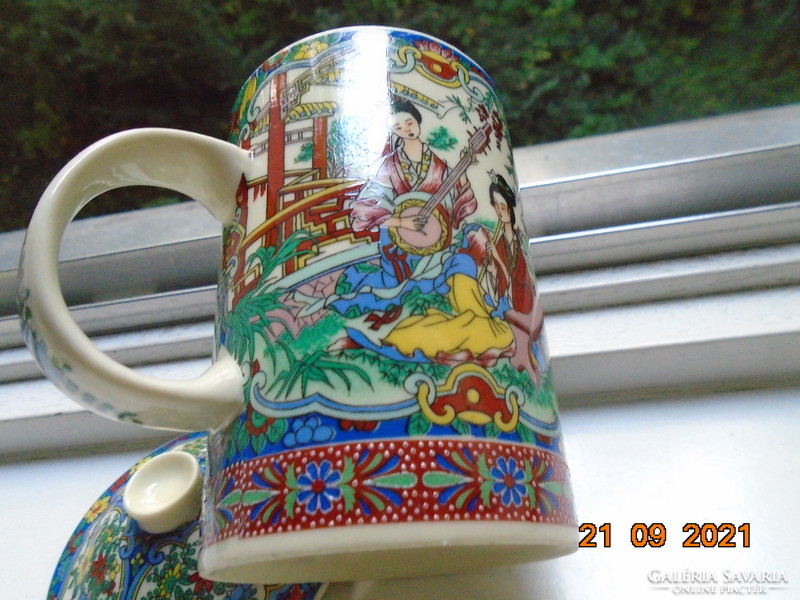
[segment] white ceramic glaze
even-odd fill
[[[139,468],[130,479],[123,495],[124,507],[143,530],[155,534],[166,533],[196,518],[200,514],[202,489],[202,476],[198,462],[191,454],[176,450],[152,458]]]
[[[264,581],[300,582],[317,577],[330,582],[467,573],[485,569],[554,558],[574,552],[577,541],[574,532],[562,526],[537,523],[532,524],[463,522],[446,524],[433,522],[378,526],[364,525],[348,528],[346,544],[342,532],[336,529],[307,531],[223,542],[208,549],[201,555],[199,569],[209,578],[235,582]]]
[[[59,286],[57,270],[59,246],[67,224],[83,205],[102,193],[121,186],[144,185],[163,187],[189,195],[201,201],[214,216],[224,221],[229,220],[233,210],[231,197],[248,162],[247,153],[231,145],[206,136],[176,130],[142,129],[113,135],[84,150],[63,169],[48,187],[37,206],[28,229],[19,269],[19,290],[23,327],[28,344],[44,371],[60,389],[95,412],[112,419],[134,422],[153,427],[189,431],[218,426],[233,416],[242,404],[241,377],[239,365],[222,351],[205,374],[192,381],[169,381],[142,375],[118,363],[96,348],[70,316]]]

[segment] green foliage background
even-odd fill
[[[239,87],[253,69],[275,51],[300,38],[328,28],[358,24],[387,24],[429,32],[468,52],[496,80],[511,128],[514,145],[531,144],[800,101],[800,10],[797,0],[607,0],[600,2],[585,0],[253,0],[5,0],[0,15],[0,135],[4,150],[0,173],[1,228],[25,227],[36,200],[57,171],[82,148],[112,132],[140,126],[177,127],[226,139],[228,114]],[[82,214],[94,214],[172,200],[167,194],[154,191],[116,192],[86,208]]]

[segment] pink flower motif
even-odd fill
[[[449,49],[443,47],[439,44],[433,41],[421,40],[416,43],[418,49],[436,54],[444,58],[449,61],[457,59],[456,58],[455,54]]]

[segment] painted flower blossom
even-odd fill
[[[96,501],[85,516],[86,520],[90,523],[94,521],[108,508],[110,500],[110,496],[103,496]]]
[[[194,594],[196,598],[201,593],[205,595],[210,594],[213,590],[214,586],[214,582],[203,578],[197,573],[192,573],[189,578],[189,582],[194,584]]]
[[[491,475],[494,480],[492,487],[492,493],[499,496],[503,505],[508,506],[512,505],[516,506],[520,506],[526,494],[526,489],[524,483],[525,475],[524,471],[514,458],[499,457],[496,463],[490,470]]]
[[[305,419],[301,418],[294,419],[291,425],[291,429],[284,437],[283,442],[286,447],[291,448],[296,446],[329,441],[334,436],[334,432],[333,428],[327,425],[323,425],[320,419],[314,415]]]
[[[328,44],[317,40],[315,40],[299,48],[297,53],[294,58],[296,60],[300,60],[312,58],[328,48]]]
[[[320,463],[312,462],[307,465],[305,472],[296,479],[299,487],[297,498],[299,503],[305,505],[308,512],[313,514],[319,511],[326,513],[331,510],[334,501],[338,499],[343,495],[339,487],[342,477],[340,472],[332,468],[330,461],[325,460]]]
[[[421,40],[416,43],[416,45],[420,50],[429,52],[440,56],[447,60],[456,60],[456,56],[453,51],[440,45],[440,44],[434,41]]]
[[[108,558],[105,554],[101,554],[91,563],[91,570],[89,576],[90,578],[99,582],[103,580],[106,572],[108,562]]]

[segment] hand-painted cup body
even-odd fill
[[[204,500],[200,569],[204,576],[229,581],[268,582],[341,580],[454,572],[557,556],[576,549],[575,518],[535,280],[530,263],[507,128],[493,84],[480,67],[454,47],[423,34],[390,28],[358,27],[322,33],[292,45],[261,65],[246,82],[233,109],[230,141],[246,159],[244,167],[226,166],[227,179],[236,179],[235,208],[225,220],[217,324],[217,356],[240,367],[242,396],[236,416],[211,428]]]

